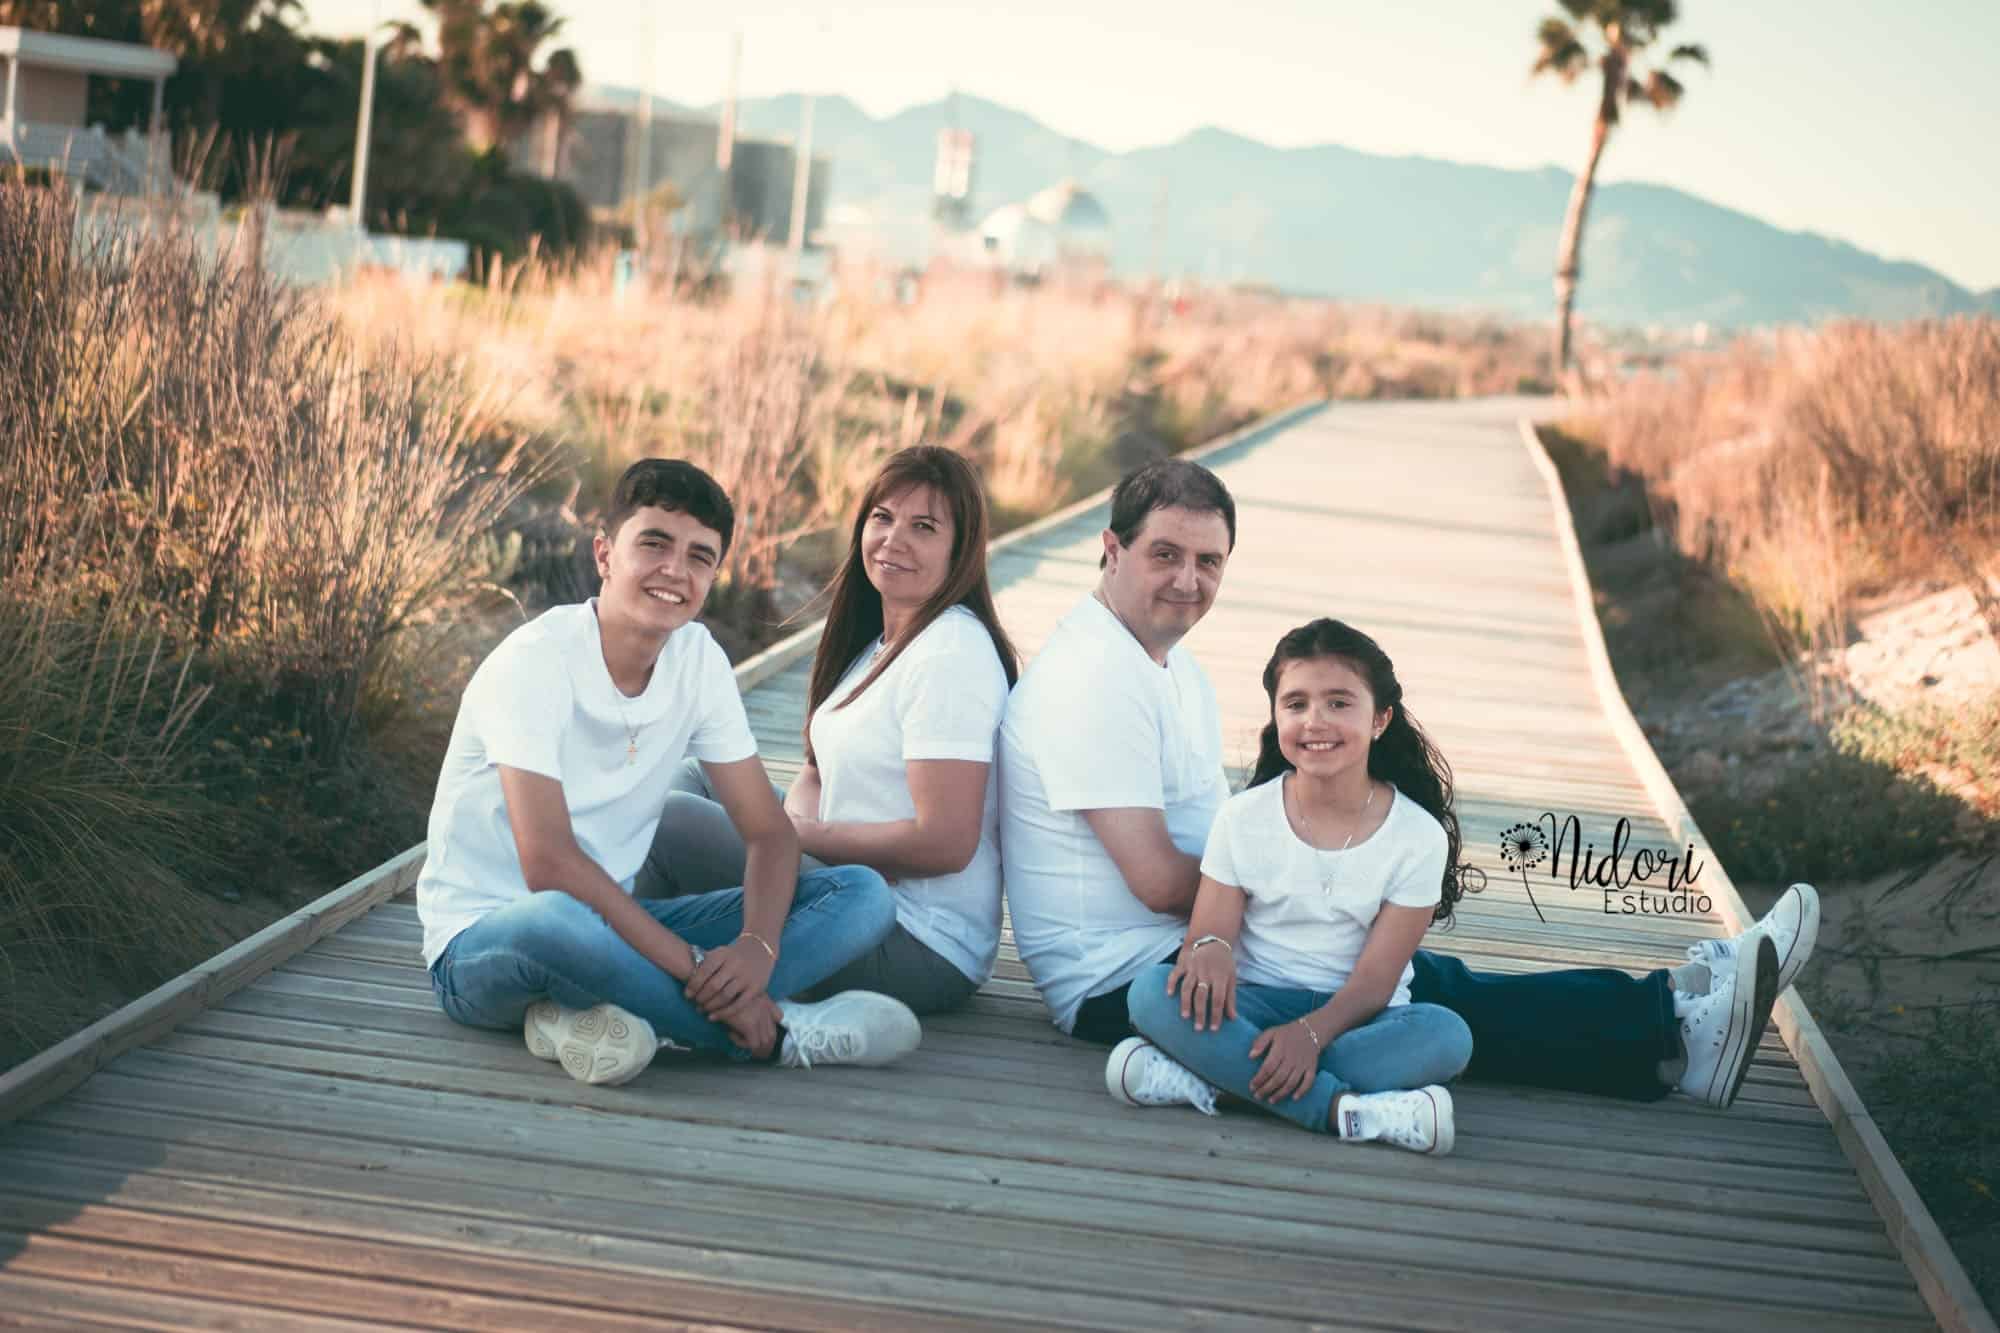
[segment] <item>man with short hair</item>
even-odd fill
[[[1180,641],[1212,606],[1236,539],[1236,507],[1221,479],[1193,462],[1168,458],[1124,477],[1113,493],[1098,587],[1064,618],[1011,693],[1000,734],[1002,869],[1016,943],[1059,1029],[1106,1046],[1134,1035],[1127,1007],[1128,986],[1142,970],[1177,957],[1200,880],[1200,860],[1215,814],[1229,793],[1222,769],[1220,720],[1214,691]],[[1775,1000],[1811,951],[1819,913],[1811,886],[1799,885],[1744,936],[1694,946],[1688,967],[1638,978],[1609,968],[1512,975],[1474,973],[1454,958],[1419,949],[1409,998],[1453,1009],[1474,1032],[1472,1076],[1647,1100],[1679,1087],[1710,1105],[1725,1107],[1735,1096]]]
[[[694,1050],[784,1063],[886,1063],[915,1048],[921,1033],[909,1009],[888,997],[853,991],[810,1006],[789,1001],[875,947],[895,925],[893,900],[877,872],[857,865],[800,872],[797,839],[763,768],[728,661],[697,617],[734,533],[733,505],[711,477],[687,461],[649,459],[633,464],[618,481],[593,548],[603,589],[587,603],[555,607],[510,634],[479,667],[466,688],[440,775],[417,894],[425,960],[445,1014],[478,1027],[522,1027],[529,1049],[585,1082],[621,1084],[644,1070],[663,1039]],[[632,896],[677,768],[693,755],[749,849],[743,888],[638,902]]]

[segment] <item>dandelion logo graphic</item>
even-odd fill
[[[1539,920],[1546,922],[1533,895],[1527,872],[1542,862],[1547,855],[1547,845],[1544,833],[1538,824],[1519,823],[1507,829],[1501,837],[1501,855],[1508,868],[1518,872]]]

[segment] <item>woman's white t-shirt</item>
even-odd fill
[[[1202,874],[1246,893],[1247,902],[1234,958],[1239,980],[1252,984],[1333,992],[1346,983],[1382,905],[1434,908],[1441,897],[1448,841],[1440,822],[1413,801],[1396,791],[1387,819],[1368,839],[1341,852],[1318,850],[1297,837],[1286,815],[1283,792],[1290,775],[1251,788],[1229,799],[1220,810],[1203,855]],[[1389,1005],[1408,1004],[1413,967],[1406,965]]]
[[[651,845],[673,775],[688,754],[708,763],[729,763],[755,756],[756,745],[728,659],[703,625],[691,622],[670,634],[639,697],[619,693],[605,665],[594,602],[554,607],[507,636],[480,665],[466,687],[444,759],[429,821],[427,857],[416,888],[425,963],[433,965],[453,937],[491,911],[528,895],[499,778],[502,764],[560,781],[577,846],[629,892]]]
[[[909,761],[954,760],[991,764],[1008,688],[1005,672],[987,627],[968,609],[955,605],[926,627],[858,698],[844,707],[837,707],[870,670],[881,648],[861,653],[813,717],[809,730],[821,784],[819,818],[826,823],[883,823],[914,819],[916,812],[905,767]],[[991,974],[997,952],[1001,921],[1001,876],[997,829],[998,782],[989,766],[976,852],[968,865],[957,873],[903,880],[891,886],[901,927],[977,984]]]

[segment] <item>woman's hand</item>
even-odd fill
[[[1182,1018],[1191,1018],[1197,1031],[1219,1029],[1224,1019],[1236,1018],[1236,974],[1232,949],[1224,942],[1215,940],[1180,953],[1167,983],[1167,993],[1180,995]]]
[[[1251,1094],[1267,1102],[1301,1099],[1316,1075],[1321,1047],[1303,1025],[1305,1019],[1265,1029],[1254,1041],[1249,1052],[1252,1059],[1262,1058],[1263,1062],[1251,1083]]]

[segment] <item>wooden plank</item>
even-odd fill
[[[506,1108],[504,1137],[485,1130],[492,1152],[514,1151],[513,1144],[544,1142],[554,1126],[571,1126],[574,1114],[590,1115],[589,1132],[644,1157],[667,1142],[755,1153],[791,1171],[800,1153],[950,1179],[999,1178],[1013,1165],[1032,1162],[1079,1172],[1136,1173],[1162,1188],[1192,1180],[1318,1194],[1401,1188],[1404,1182],[1429,1180],[1513,1193],[1486,1201],[1496,1211],[1534,1211],[1548,1198],[1589,1198],[1639,1210],[1717,1211],[1798,1221],[1848,1221],[1873,1229],[1853,1180],[1759,1166],[1668,1163],[1630,1153],[1529,1147],[1413,1164],[1379,1149],[1300,1155],[1314,1141],[1282,1124],[1184,1124],[1134,1111],[1112,1117],[1090,1137],[1039,1136],[1031,1153],[1014,1146],[1042,1130],[1038,1120],[995,1134],[874,1122],[858,1128],[833,1125],[827,1116],[780,1107],[733,1118],[692,1098],[664,1101],[655,1096],[614,1112],[580,1101],[560,1106],[522,1101]],[[208,1083],[108,1075],[89,1091],[89,1107],[134,1115],[160,1108],[238,1126],[280,1121],[392,1144],[462,1142],[495,1117],[495,1107],[479,1099],[432,1090],[341,1082],[274,1071],[246,1070],[227,1093]],[[1651,1174],[1621,1170],[1629,1163]]]
[[[109,1288],[90,1282],[68,1282],[30,1277],[23,1273],[0,1269],[0,1328],[97,1329],[187,1329],[218,1333],[267,1333],[280,1319],[275,1310],[226,1304],[215,1296],[193,1297],[150,1291]],[[411,1325],[364,1322],[289,1311],[282,1316],[283,1327],[295,1333],[356,1333]]]
[[[0,1075],[0,1126],[74,1087],[116,1057],[170,1029],[191,1014],[223,998],[295,952],[414,883],[424,853],[421,843],[362,875],[43,1052]]]
[[[1942,1232],[1893,1153],[1795,989],[1781,995],[1773,1018],[1869,1196],[1875,1204],[1940,1326],[1955,1333],[1995,1333],[1996,1324]],[[1728,925],[1740,931],[1754,919],[1646,737],[1619,688],[1590,595],[1590,585],[1561,478],[1532,424],[1522,417],[1519,434],[1550,494],[1559,544],[1569,573],[1579,631],[1588,654],[1601,708],[1677,845],[1689,844],[1708,853],[1716,866],[1713,893]]]
[[[1340,1308],[1349,1318],[1414,1327],[1466,1327],[1473,1310],[1411,1291],[1399,1266],[1388,1271],[1358,1261],[1334,1235],[1274,1250],[1236,1219],[1188,1232],[1188,1209],[1177,1201],[1150,1205],[1165,1221],[1158,1236],[1118,1235],[1097,1224],[1089,1234],[1059,1224],[1013,1225],[920,1201],[888,1219],[850,1201],[832,1205],[843,1226],[830,1233],[823,1202],[754,1196],[728,1181],[636,1183],[613,1172],[595,1173],[585,1198],[549,1193],[502,1175],[481,1183],[459,1165],[424,1192],[420,1204],[359,1193],[353,1173],[274,1158],[253,1188],[214,1178],[110,1176],[93,1193],[70,1160],[52,1159],[17,1181],[36,1195],[110,1199],[119,1206],[218,1219],[276,1217],[310,1235],[376,1241],[394,1248],[394,1257],[366,1253],[346,1259],[301,1237],[315,1254],[306,1264],[361,1272],[389,1263],[398,1271],[450,1273],[452,1283],[501,1292],[536,1277],[459,1270],[455,1259],[409,1251],[473,1246],[482,1258],[515,1250],[557,1254],[581,1268],[614,1267],[648,1275],[672,1272],[674,1245],[806,1252],[818,1259],[914,1269],[926,1262],[949,1273],[971,1252],[981,1256],[979,1276],[1004,1288],[994,1301],[1004,1309],[1004,1289],[1024,1280],[1050,1288],[1143,1290],[1146,1299],[1283,1315],[1298,1308]],[[1666,1298],[1621,1292],[1614,1300],[1509,1277],[1499,1298],[1482,1286],[1485,1308],[1617,1315],[1631,1323],[1673,1325],[1691,1314],[1725,1318],[1742,1305],[1718,1297]],[[535,1289],[551,1300],[562,1296],[561,1280]],[[570,1239],[577,1220],[588,1226],[588,1236]],[[610,1304],[608,1294],[594,1285],[594,1304]],[[1765,1312],[1781,1322],[1788,1314],[1774,1303]],[[663,1217],[661,1198],[675,1201]],[[1911,1297],[1905,1313],[1921,1311]]]

